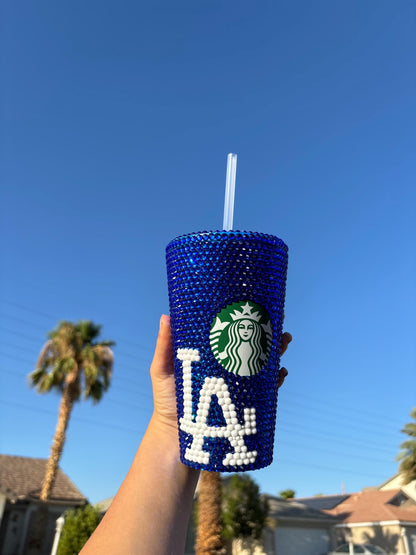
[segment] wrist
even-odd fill
[[[199,474],[199,470],[195,470],[180,462],[180,452],[178,427],[176,418],[174,422],[170,419],[166,419],[158,414],[157,412],[154,412],[150,420],[147,433],[150,433],[152,437],[152,441],[159,445],[163,455],[167,455],[171,454],[180,464],[184,469],[191,470]]]
[[[180,459],[180,450],[177,423],[169,419],[165,419],[156,413],[154,413],[150,421],[146,434],[146,438],[156,450],[159,464],[164,467],[165,471],[173,472],[175,476],[175,480],[179,482],[188,483],[192,492],[195,488],[199,477],[200,471],[183,464]]]
[[[179,444],[178,427],[176,419],[174,421],[161,415],[155,410],[152,415],[151,419],[149,423],[149,429],[158,435],[164,444],[166,441],[168,445],[173,445],[177,447],[179,453]]]

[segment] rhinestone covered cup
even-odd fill
[[[255,232],[239,231],[216,231],[184,235],[170,242],[166,250],[170,310],[173,341],[179,437],[181,461],[188,466],[218,472],[238,472],[262,468],[272,463],[278,387],[280,353],[288,254],[288,249],[283,241],[274,236]]]

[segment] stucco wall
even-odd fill
[[[416,502],[416,480],[414,480],[408,484],[403,485],[402,475],[397,475],[380,487],[379,489],[383,491],[387,490],[396,489],[400,489],[404,492],[411,498]]]

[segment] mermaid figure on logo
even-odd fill
[[[260,311],[252,312],[256,308],[260,308],[259,305],[254,306],[247,301],[244,305],[239,305],[237,309],[231,310],[226,315],[222,310],[221,315],[229,321],[222,321],[219,314],[211,329],[211,346],[215,357],[226,370],[235,374],[243,376],[251,376],[257,374],[265,363],[269,353],[265,353],[262,344],[262,333],[266,334],[268,351],[270,346],[272,333],[270,321],[267,312],[263,310],[263,315]],[[220,337],[225,327],[228,338],[226,344],[222,341],[223,350],[219,350]],[[267,324],[258,322],[266,316]]]
[[[230,340],[225,349],[219,356],[222,358],[228,358],[225,368],[229,371],[239,375],[251,375],[256,374],[259,370],[266,357],[263,353],[260,342],[261,334],[261,329],[259,324],[252,320],[246,319],[236,321],[231,324],[228,329]]]

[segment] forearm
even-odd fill
[[[81,555],[102,554],[120,555],[129,554],[146,553],[154,555],[183,554],[187,527],[192,506],[193,497],[199,474],[196,470],[187,467],[180,462],[178,439],[176,430],[170,429],[153,417],[139,448],[129,472],[101,523],[82,551]]]

